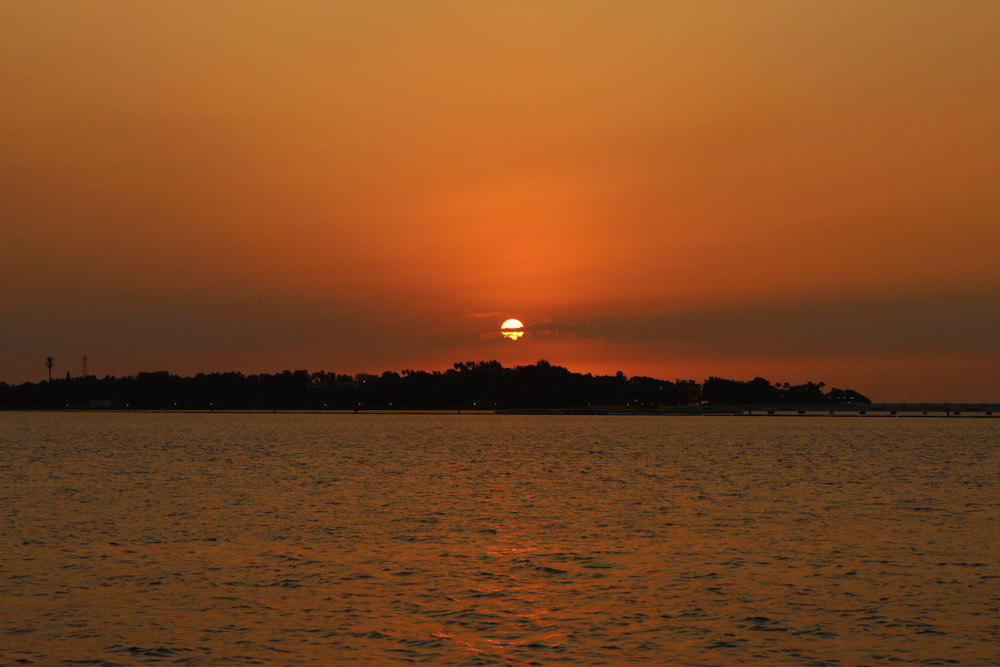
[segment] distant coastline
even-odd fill
[[[350,409],[334,408],[267,409],[263,408],[242,409],[234,408],[120,408],[97,405],[89,406],[42,408],[0,408],[0,412],[171,414],[268,415],[408,415],[469,417],[488,415],[510,416],[629,417],[791,417],[808,418],[819,417],[842,418],[942,418],[955,419],[1000,418],[1000,404],[980,403],[874,404],[867,405],[842,405],[829,407],[807,406],[797,409],[791,406],[722,406],[685,409],[663,407],[644,410],[633,410],[602,406],[591,408],[559,407],[550,408],[496,409],[415,409],[393,408]]]
[[[827,388],[823,382],[794,385],[769,381],[760,377],[745,382],[711,376],[701,382],[681,379],[671,381],[641,376],[579,374],[541,360],[535,364],[507,368],[496,361],[460,362],[445,371],[386,371],[378,375],[363,373],[353,375],[299,370],[270,374],[214,373],[183,377],[160,371],[122,377],[83,375],[15,385],[0,382],[0,410],[208,412],[310,412],[478,414],[749,416],[992,417],[1000,414],[1000,405],[981,403],[875,403],[852,389]]]
[[[685,379],[667,380],[641,376],[579,374],[542,360],[534,364],[507,368],[496,361],[458,362],[446,371],[407,370],[355,375],[299,370],[270,374],[214,373],[183,377],[160,371],[122,377],[83,375],[15,385],[0,382],[0,409],[52,410],[57,409],[177,410],[351,410],[442,410],[539,411],[581,414],[711,414],[749,411],[828,410],[872,404],[867,397],[851,389],[827,388],[821,381],[802,384],[774,383],[760,377],[745,382],[712,376],[700,382]]]
[[[83,375],[15,385],[0,382],[0,410],[78,411],[391,413],[589,415],[756,416],[989,417],[1000,415],[1000,405],[983,403],[875,403],[852,389],[827,388],[821,381],[795,385],[758,378],[745,382],[712,376],[700,382],[682,379],[671,381],[642,376],[580,374],[542,360],[527,366],[505,367],[496,361],[458,362],[445,371],[408,370],[354,375],[299,370],[270,374],[214,373],[183,377],[160,371],[122,377]]]

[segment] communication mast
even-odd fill
[[[88,377],[88,369],[87,364],[89,356],[85,354],[82,357],[82,365],[83,377]]]
[[[51,383],[52,377],[52,371],[54,360],[52,356],[48,356],[46,359],[46,365],[48,372],[48,379]]]

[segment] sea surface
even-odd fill
[[[829,417],[615,417],[611,416],[0,413],[0,664],[83,665],[650,665],[998,665],[1000,660],[1000,421],[987,419],[888,419]]]

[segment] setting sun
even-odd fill
[[[520,320],[512,318],[503,322],[501,326],[501,332],[504,337],[511,340],[516,340],[520,338],[524,335],[523,324]]]

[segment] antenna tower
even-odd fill
[[[83,377],[88,377],[88,369],[87,364],[89,356],[85,354],[82,357],[82,363]]]

